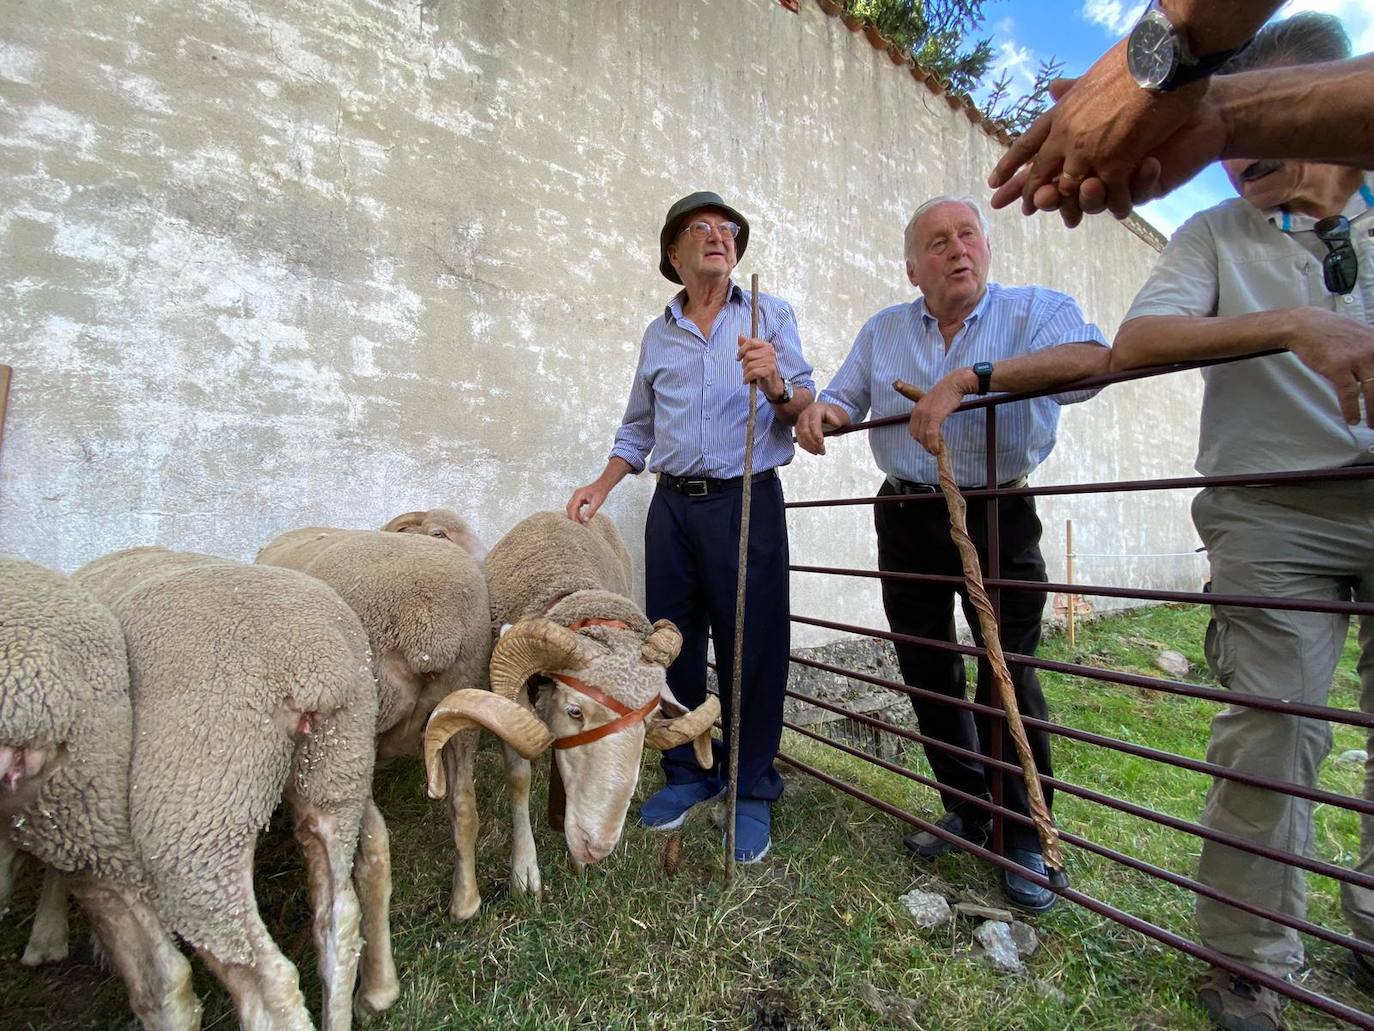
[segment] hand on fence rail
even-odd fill
[[[849,415],[840,406],[824,402],[816,402],[805,409],[797,420],[795,431],[797,443],[805,450],[814,455],[822,455],[826,453],[824,437],[827,431],[842,429],[850,423]]]

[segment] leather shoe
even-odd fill
[[[936,822],[936,826],[976,845],[982,845],[987,841],[990,831],[990,821],[965,820],[957,811],[948,811]],[[933,859],[941,855],[959,850],[957,846],[928,831],[920,830],[903,836],[903,844],[920,858]]]
[[[1020,909],[1032,912],[1044,912],[1054,905],[1058,897],[1054,892],[1014,871],[1004,869],[1002,877],[1003,892],[1010,903]],[[1006,848],[1005,858],[1043,876],[1048,875],[1041,853],[1037,850],[1022,848]]]

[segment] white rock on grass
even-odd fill
[[[1039,942],[1037,933],[1032,926],[1021,921],[1015,920],[1010,923],[1009,928],[1011,937],[1016,946],[1020,958],[1027,959],[1037,950]]]
[[[1362,749],[1353,749],[1341,753],[1336,759],[1336,763],[1349,764],[1362,764],[1366,763],[1368,759],[1368,755],[1366,751]]]
[[[955,915],[1011,924],[1015,917],[1009,910],[968,902],[960,902],[953,905]]]
[[[949,922],[954,918],[945,896],[916,889],[912,889],[908,894],[899,897],[898,901],[907,909],[919,927],[928,928],[939,926]]]
[[[1160,670],[1173,677],[1182,677],[1187,676],[1192,666],[1184,655],[1171,649],[1158,652],[1154,659],[1154,665]]]
[[[1024,968],[1009,924],[1001,921],[989,920],[983,923],[975,930],[974,935],[983,948],[983,958],[996,970],[1006,973],[1021,973]]]

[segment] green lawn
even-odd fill
[[[377,796],[392,831],[396,889],[392,923],[403,994],[379,1026],[390,1028],[870,1028],[1203,1028],[1190,996],[1199,964],[1067,903],[1034,921],[1043,940],[1026,977],[999,977],[969,955],[974,921],[922,933],[895,900],[920,879],[936,879],[953,891],[998,901],[996,873],[982,863],[953,855],[921,869],[899,847],[903,825],[787,767],[788,791],[775,811],[775,847],[766,861],[725,884],[718,835],[704,814],[689,819],[676,876],[663,869],[664,839],[631,824],[615,854],[580,880],[569,870],[561,837],[537,826],[547,894],[542,904],[504,892],[508,839],[498,751],[487,747],[479,757],[479,787],[485,819],[479,844],[484,906],[474,920],[455,926],[445,916],[451,869],[449,834],[442,808],[425,798],[421,770],[411,762],[378,772]],[[37,886],[26,882],[0,929],[0,1010],[5,1028],[123,1028],[132,1026],[119,981],[95,965],[79,919],[71,960],[37,972],[18,966]],[[1197,758],[1204,756],[1212,704],[1050,674],[1044,678],[1055,717],[1071,725]],[[1186,654],[1207,683],[1201,651],[1205,615],[1201,610],[1158,608],[1095,621],[1082,628],[1074,656],[1061,636],[1048,638],[1041,654],[1147,673],[1158,642]],[[1060,739],[1055,761],[1062,778],[1190,820],[1199,814],[1206,778]],[[259,865],[260,906],[279,943],[300,966],[308,998],[317,999],[302,872],[289,842],[278,828],[265,842]],[[1062,827],[1180,873],[1194,872],[1197,839],[1061,794],[1055,808]],[[1068,860],[1075,887],[1177,932],[1191,936],[1191,896],[1072,849]],[[931,790],[790,733],[784,750],[894,804],[933,816],[939,805]],[[1317,851],[1322,859],[1351,864],[1359,847],[1356,817],[1324,806],[1318,809]],[[1338,972],[1341,950],[1310,941],[1304,984],[1374,1010]],[[232,1028],[235,1022],[223,991],[196,965],[208,1028]],[[864,1000],[874,989],[910,1000],[907,1024],[885,1023]],[[1313,878],[1311,917],[1341,927],[1336,886]],[[1333,704],[1352,707],[1357,693],[1352,638],[1333,691]],[[1362,770],[1327,762],[1322,786],[1348,794],[1358,791]],[[1335,1023],[1293,1006],[1290,1027],[1325,1028]],[[1364,745],[1357,730],[1338,727],[1333,754]],[[651,755],[639,790],[644,795],[659,784]],[[909,751],[903,761],[926,773],[920,752]],[[534,805],[544,804],[540,775]]]

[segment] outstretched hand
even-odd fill
[[[1126,67],[1124,39],[1100,58],[1081,79],[1059,79],[1050,85],[1056,104],[1019,137],[995,167],[987,183],[995,190],[990,204],[1001,209],[1020,197],[1024,214],[1057,210],[1068,227],[1077,226],[1083,214],[1108,210],[1123,219],[1137,203],[1157,197],[1188,179],[1219,153],[1226,133],[1217,131],[1220,117],[1216,104],[1199,113],[1210,84],[1201,81],[1167,93],[1152,93],[1137,86]],[[1214,151],[1204,159],[1201,151]]]

